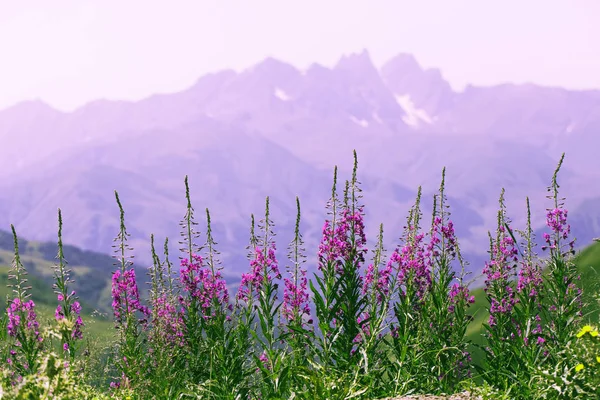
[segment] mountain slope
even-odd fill
[[[281,257],[292,234],[295,196],[300,196],[303,212],[302,227],[313,262],[325,213],[324,207],[329,196],[333,166],[339,164],[341,181],[349,177],[353,150],[359,151],[359,176],[364,185],[368,234],[376,232],[379,222],[385,222],[388,248],[394,245],[418,186],[423,186],[426,207],[439,184],[442,167],[447,167],[447,188],[464,252],[475,270],[480,269],[489,230],[493,230],[499,188],[506,187],[509,211],[517,226],[523,226],[525,196],[531,197],[535,228],[544,224],[545,191],[561,151],[568,151],[560,181],[582,245],[600,234],[600,226],[588,215],[600,193],[600,161],[596,154],[600,124],[600,91],[571,91],[527,85],[502,85],[488,88],[472,87],[455,93],[438,69],[423,69],[412,55],[399,55],[378,70],[366,52],[343,57],[332,69],[315,64],[305,71],[271,58],[239,73],[228,70],[204,76],[188,89],[179,93],[156,95],[138,102],[96,101],[68,114],[56,111],[41,102],[22,103],[0,113],[0,227],[13,223],[24,236],[37,240],[53,239],[56,207],[61,207],[65,217],[65,240],[87,249],[107,252],[117,231],[118,215],[113,192],[117,188],[125,205],[127,224],[141,264],[149,262],[148,241],[153,232],[161,242],[166,235],[174,241],[178,234],[177,223],[184,213],[183,176],[190,176],[192,199],[202,226],[205,207],[211,208],[215,230],[228,272],[236,274],[247,267],[243,249],[247,242],[251,212],[260,220],[266,196],[270,195]]]

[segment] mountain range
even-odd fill
[[[61,112],[38,100],[25,102],[0,111],[0,229],[7,229],[12,222],[23,236],[33,240],[53,240],[57,227],[56,208],[63,209],[64,241],[92,251],[109,252],[119,227],[119,212],[114,199],[114,189],[120,193],[131,241],[141,264],[150,263],[149,238],[152,232],[160,242],[168,235],[172,243],[178,242],[178,222],[186,211],[184,176],[189,175],[191,197],[202,233],[206,207],[210,209],[215,237],[228,274],[247,270],[244,248],[248,242],[251,212],[259,220],[264,211],[265,196],[269,196],[278,239],[280,265],[285,265],[285,245],[292,239],[296,196],[301,199],[303,232],[311,269],[326,213],[325,206],[331,191],[333,167],[339,165],[341,180],[350,178],[353,149],[357,150],[366,213],[367,233],[374,242],[379,223],[384,222],[386,248],[394,249],[419,185],[423,187],[425,212],[431,212],[431,198],[440,184],[442,168],[446,166],[446,190],[461,246],[473,272],[482,269],[488,244],[487,232],[495,229],[497,201],[502,187],[506,188],[507,208],[517,228],[523,228],[526,196],[530,196],[534,226],[541,233],[545,218],[545,208],[551,206],[545,192],[562,152],[567,153],[559,181],[579,244],[585,245],[600,234],[600,90],[577,91],[526,84],[505,84],[488,87],[467,86],[463,91],[454,91],[438,69],[424,69],[412,55],[402,53],[377,69],[367,51],[342,57],[332,69],[316,64],[302,70],[271,57],[241,72],[225,70],[203,76],[183,92],[155,95],[139,101],[96,100],[72,112]]]

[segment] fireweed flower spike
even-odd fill
[[[232,308],[229,302],[229,294],[225,281],[222,276],[222,272],[223,268],[218,257],[219,253],[216,249],[217,244],[214,240],[212,233],[211,220],[209,210],[206,208],[207,224],[207,238],[205,246],[207,253],[205,258],[207,263],[207,268],[203,274],[203,282],[204,292],[202,300],[204,315],[213,318],[219,313],[222,314],[226,312],[225,308],[231,312]]]
[[[469,291],[465,280],[465,262],[461,255],[459,244],[455,231],[445,192],[445,181],[446,169],[443,168],[439,191],[434,199],[434,204],[432,216],[433,221],[430,233],[430,242],[427,246],[427,257],[431,270],[431,287],[426,308],[437,311],[427,313],[428,319],[426,324],[439,334],[427,337],[432,341],[427,345],[432,349],[436,349],[440,355],[435,358],[435,368],[440,382],[436,385],[446,391],[453,391],[461,380],[470,375],[470,367],[471,357],[467,349],[467,343],[465,337],[470,318],[466,313],[467,308],[475,301],[474,297],[469,295]],[[445,349],[452,349],[442,356]],[[455,264],[460,267],[459,273]]]
[[[425,241],[425,235],[418,230],[421,213],[419,208],[420,198],[420,190],[414,208],[409,216],[405,243],[411,246],[404,252],[403,262],[399,264],[413,277],[407,280],[400,267],[399,281],[404,278],[405,294],[403,309],[396,313],[404,322],[398,321],[400,329],[397,334],[402,340],[397,342],[402,346],[414,347],[412,357],[423,358],[423,364],[414,368],[425,368],[430,371],[434,371],[435,379],[428,378],[421,381],[422,390],[451,392],[470,372],[470,359],[465,338],[466,328],[470,320],[465,311],[473,301],[464,282],[464,262],[461,256],[445,192],[445,168],[443,168],[439,191],[433,196],[433,209],[429,240]],[[414,336],[414,342],[406,341],[409,336]],[[414,318],[416,324],[411,324],[407,318]],[[460,273],[456,272],[456,264],[460,265]],[[417,369],[410,374],[419,373]]]
[[[185,339],[189,346],[188,350],[193,354],[198,354],[197,346],[201,332],[200,326],[202,318],[199,305],[200,283],[199,271],[203,266],[203,258],[199,255],[200,248],[195,241],[200,235],[196,228],[198,224],[194,219],[194,210],[191,201],[188,179],[187,174],[184,179],[186,203],[186,212],[183,218],[180,222],[182,240],[178,243],[182,246],[180,250],[185,256],[180,257],[179,283],[182,292],[178,299],[181,307],[181,311],[184,324],[184,331]]]
[[[338,227],[339,222],[338,219],[340,204],[336,189],[337,183],[337,166],[334,169],[334,179],[331,197],[327,204],[328,215],[330,215],[332,219],[327,219],[324,224],[322,231],[322,238],[319,246],[318,255],[318,269],[326,275],[333,274],[339,262],[339,258],[342,254],[344,246],[344,241],[340,234],[342,232]]]
[[[183,344],[182,320],[181,315],[177,312],[176,307],[175,299],[168,283],[172,278],[166,274],[171,274],[170,267],[167,273],[164,268],[164,263],[161,262],[155,250],[154,243],[154,235],[151,235],[151,251],[153,260],[153,264],[150,269],[151,283],[150,298],[150,302],[152,306],[152,328],[149,334],[149,338],[154,347],[153,352],[161,352],[165,350],[164,345],[181,347]],[[165,248],[167,253],[168,257],[168,248]],[[167,245],[168,241],[164,243]]]
[[[355,338],[355,342],[361,344],[364,351],[363,368],[367,369],[384,370],[385,356],[381,346],[385,343],[385,337],[388,333],[388,325],[390,318],[390,297],[395,288],[391,265],[383,262],[385,251],[383,243],[383,224],[380,224],[377,242],[373,255],[372,263],[368,265],[363,281],[362,293],[366,300],[366,308],[358,321],[363,331]],[[377,383],[384,379],[381,374],[374,375]]]
[[[525,231],[519,231],[524,240],[523,244],[525,251],[520,262],[520,268],[518,273],[517,290],[518,307],[517,312],[517,323],[519,335],[523,341],[524,347],[530,347],[530,349],[524,349],[523,354],[520,355],[521,360],[527,358],[529,363],[533,364],[537,362],[538,349],[543,346],[546,340],[541,335],[543,334],[541,313],[543,292],[544,289],[541,269],[534,253],[533,248],[535,246],[533,230],[531,224],[531,214],[529,198],[526,199],[527,215],[527,223]],[[514,241],[515,239],[508,225],[506,227]]]
[[[192,205],[187,174],[184,179],[186,204],[186,212],[183,218],[180,222],[181,232],[180,251],[186,256],[180,256],[179,282],[181,293],[178,299],[184,327],[184,339],[187,344],[187,350],[194,359],[200,356],[200,352],[198,348],[201,335],[201,328],[200,326],[202,318],[199,301],[200,289],[200,279],[199,272],[203,265],[203,259],[199,254],[201,249],[195,242],[199,237],[200,233],[196,229],[197,223],[194,218],[194,209]],[[195,364],[191,368],[195,370],[203,368],[199,364]]]
[[[188,261],[191,264],[193,260],[193,254],[198,254],[201,249],[196,243],[195,240],[199,238],[200,234],[195,228],[198,224],[194,219],[194,209],[192,205],[191,200],[188,180],[188,176],[186,174],[184,181],[186,192],[185,194],[187,203],[186,212],[180,224],[182,230],[181,235],[183,240],[179,243],[183,246],[180,251],[187,255]]]
[[[346,182],[341,218],[337,227],[338,237],[342,244],[341,248],[340,261],[336,267],[336,279],[339,286],[337,297],[338,307],[335,317],[341,331],[339,337],[333,344],[338,358],[337,363],[344,368],[351,368],[359,355],[360,344],[355,341],[362,331],[362,327],[369,322],[363,315],[366,308],[366,300],[362,293],[363,281],[361,274],[361,268],[367,251],[364,224],[364,206],[360,204],[361,194],[360,183],[357,178],[358,159],[355,150],[354,155],[354,164],[351,181]]]
[[[380,224],[378,239],[376,248],[373,251],[374,254],[372,263],[368,265],[363,281],[363,294],[368,294],[371,298],[369,301],[371,307],[384,301],[389,293],[389,285],[392,269],[390,263],[383,268],[379,268],[384,256],[385,251],[383,247],[383,224]]]
[[[146,328],[150,314],[150,310],[141,304],[136,278],[135,268],[131,268],[133,257],[127,254],[133,249],[126,243],[130,235],[125,228],[124,211],[116,190],[115,197],[120,213],[120,230],[114,241],[118,244],[114,245],[115,252],[113,256],[117,261],[118,268],[112,275],[112,306],[117,330],[119,331],[119,343],[117,363],[117,367],[121,374],[121,382],[127,382],[132,383],[140,371],[143,354],[143,350],[140,344],[142,340],[142,329]]]
[[[337,195],[337,167],[335,167],[331,195],[326,207],[328,215],[323,227],[323,232],[318,252],[318,272],[309,283],[314,300],[316,321],[315,326],[314,344],[311,348],[315,359],[319,359],[323,368],[336,370],[340,373],[349,373],[356,370],[363,355],[361,342],[355,339],[362,333],[362,326],[368,323],[365,313],[366,303],[363,293],[363,282],[360,269],[366,252],[366,238],[364,234],[363,206],[359,204],[360,190],[357,178],[357,159],[355,151],[352,179],[346,183],[342,203]]]
[[[420,208],[421,188],[419,187],[415,204],[409,212],[403,240],[404,246],[395,250],[391,256],[388,264],[388,268],[393,269],[401,298],[408,298],[407,304],[419,310],[431,285],[431,278],[430,263],[425,257],[430,253],[426,253],[423,241],[426,234],[419,232],[420,226],[421,213]]]
[[[328,366],[336,364],[332,353],[332,341],[336,336],[336,332],[339,328],[336,324],[336,317],[338,313],[339,305],[337,301],[339,282],[336,278],[336,272],[339,268],[343,240],[339,237],[338,220],[340,205],[337,189],[337,165],[334,169],[331,196],[326,205],[327,213],[329,217],[324,223],[321,240],[318,248],[317,263],[319,274],[315,274],[314,281],[310,281],[309,285],[314,296],[316,323],[316,327],[320,331],[320,335],[316,335],[315,356],[322,360],[323,364]]]
[[[241,283],[236,296],[237,300],[241,301],[247,304],[251,301],[252,281],[253,277],[253,273],[242,273]],[[252,213],[251,218],[250,244],[247,246],[248,252],[247,257],[251,262],[257,256],[249,249],[255,249],[257,240],[254,231],[255,223],[254,219],[254,215]]]
[[[517,303],[517,300],[513,286],[513,278],[516,274],[516,270],[518,259],[518,253],[515,242],[509,233],[510,222],[506,214],[506,209],[504,199],[504,189],[502,189],[499,200],[496,235],[493,239],[490,233],[490,261],[486,263],[483,272],[486,278],[485,283],[485,292],[490,305],[488,323],[484,326],[487,331],[487,337],[489,345],[486,349],[486,357],[493,373],[486,376],[487,381],[495,385],[503,385],[508,384],[505,380],[505,375],[503,371],[507,371],[508,376],[515,376],[514,365],[511,361],[514,353],[514,342],[518,335],[518,326],[515,326],[515,313],[513,309]]]
[[[203,376],[206,369],[204,361],[205,352],[201,349],[202,335],[202,325],[204,320],[203,307],[203,277],[205,269],[203,258],[200,254],[201,248],[195,243],[200,235],[196,228],[198,224],[195,220],[194,211],[191,200],[188,178],[186,175],[184,181],[185,186],[186,212],[180,224],[182,240],[179,242],[182,246],[181,251],[185,256],[180,257],[179,284],[181,291],[179,298],[180,311],[183,322],[183,333],[188,362],[190,373],[193,377]]]
[[[112,305],[115,318],[119,328],[124,328],[124,332],[132,328],[134,324],[140,323],[144,326],[147,322],[147,318],[150,314],[149,309],[141,304],[136,278],[135,269],[131,268],[133,256],[128,256],[127,252],[133,250],[127,243],[128,238],[130,235],[126,229],[124,221],[124,211],[117,192],[115,191],[116,200],[120,210],[120,230],[115,241],[120,244],[114,246],[116,249],[114,258],[118,261],[119,270],[115,271],[112,278],[112,296],[113,300]],[[142,313],[142,317],[138,322],[136,319],[136,312]]]
[[[251,241],[256,240],[256,245],[254,248],[254,256],[250,262],[250,274],[245,274],[242,280],[242,285],[246,285],[247,292],[247,297],[251,298],[258,302],[257,306],[259,309],[270,304],[272,306],[277,297],[277,284],[273,282],[276,279],[281,279],[281,276],[275,254],[276,249],[273,228],[273,223],[270,219],[269,204],[269,199],[267,196],[265,211],[265,218],[259,222],[259,227],[263,233],[263,237],[259,240],[254,237]],[[270,305],[268,312],[272,311]],[[264,308],[263,311],[267,312]]]
[[[527,226],[525,231],[521,233],[525,241],[525,247],[526,249],[518,276],[518,280],[517,289],[520,294],[527,296],[531,303],[535,304],[537,306],[539,303],[539,292],[543,283],[541,271],[538,264],[535,261],[535,255],[533,251],[534,241],[534,236],[531,224],[531,214],[529,198],[526,199],[527,213]],[[522,297],[521,302],[524,300]]]
[[[175,295],[174,276],[173,278],[172,264],[169,258],[169,253],[168,246],[169,240],[166,236],[163,249],[164,257],[165,257],[164,262],[166,266],[167,281],[167,285],[166,290],[173,295]]]
[[[204,362],[204,374],[201,379],[211,379],[215,382],[220,382],[213,389],[217,398],[229,395],[231,391],[225,383],[238,381],[244,377],[243,371],[248,367],[244,360],[248,353],[249,347],[247,327],[242,324],[235,325],[234,320],[237,316],[234,311],[233,305],[229,303],[229,293],[222,275],[223,268],[218,257],[217,243],[213,236],[210,211],[206,209],[207,226],[206,231],[206,240],[203,247],[205,250],[203,259],[204,267],[199,270],[201,289],[199,301],[201,311],[202,343],[200,347],[203,351],[202,362]],[[206,374],[210,371],[210,376]],[[221,391],[221,395],[216,394]]]
[[[7,286],[11,287],[15,297],[9,301],[7,312],[7,323],[6,327],[8,335],[12,339],[10,345],[17,349],[10,351],[9,366],[18,379],[36,372],[38,367],[38,355],[41,350],[43,338],[40,334],[34,302],[29,299],[31,287],[27,285],[27,272],[21,261],[17,236],[14,226],[11,225],[14,244],[14,256],[11,269],[8,277],[12,283]]]
[[[147,334],[146,353],[144,359],[145,376],[144,380],[148,391],[155,393],[160,393],[164,391],[164,383],[172,382],[177,373],[173,369],[181,368],[182,350],[184,344],[182,318],[176,307],[176,298],[169,289],[168,283],[172,278],[166,276],[165,265],[156,253],[154,236],[152,233],[150,237],[152,262],[148,272],[150,279],[149,302],[151,306],[151,314]],[[164,249],[168,253],[168,247]]]
[[[301,266],[307,261],[304,252],[302,236],[300,232],[300,203],[298,197],[296,197],[297,213],[294,238],[289,246],[289,258],[292,264],[287,267],[289,277],[284,278],[284,282],[285,286],[282,309],[282,314],[289,324],[298,328],[302,327],[307,323],[310,316],[309,299],[309,295],[307,289],[307,270]]]
[[[558,192],[559,186],[557,180],[558,173],[564,160],[564,152],[561,158],[552,178],[552,183],[547,189],[551,194],[546,197],[553,201],[553,207],[547,209],[546,224],[551,230],[551,234],[545,233],[544,238],[546,246],[542,247],[542,250],[550,249],[551,256],[555,256],[566,257],[568,253],[574,254],[574,248],[575,240],[568,241],[568,250],[565,251],[565,246],[562,244],[567,241],[570,234],[570,226],[567,222],[567,216],[568,212],[564,207],[564,202],[565,198],[560,198]]]
[[[430,333],[432,328],[426,326],[425,315],[428,311],[424,309],[431,284],[431,275],[426,257],[424,239],[425,235],[420,230],[421,209],[420,211],[421,189],[419,186],[414,204],[409,211],[400,244],[394,251],[390,257],[387,266],[391,271],[391,295],[392,317],[390,323],[390,338],[384,338],[385,343],[390,347],[394,359],[399,361],[389,363],[385,366],[399,382],[409,379],[413,376],[422,376],[419,363],[413,363],[408,360],[423,360],[422,351],[419,343],[425,329]],[[397,384],[394,389],[394,394],[404,392]]]
[[[552,208],[547,209],[547,225],[552,233],[544,233],[545,245],[542,250],[550,249],[550,253],[547,268],[549,273],[548,278],[547,303],[551,305],[547,309],[547,320],[552,322],[549,325],[551,337],[559,344],[566,344],[576,329],[576,325],[581,318],[582,300],[582,292],[577,283],[580,279],[577,269],[571,258],[574,253],[574,246],[575,240],[569,240],[570,226],[567,221],[567,211],[564,207],[564,198],[560,198],[558,191],[559,187],[557,177],[564,159],[563,154],[553,175],[551,184],[548,188],[550,195],[546,197],[553,202]]]
[[[191,264],[185,257],[181,262],[180,281],[183,292],[186,296],[181,302],[182,306],[187,309],[188,320],[192,320],[190,313],[194,311],[199,314],[195,318],[198,322],[200,328],[205,329],[207,324],[211,323],[210,321],[216,318],[218,323],[222,323],[221,317],[224,317],[225,309],[229,309],[229,296],[225,281],[222,277],[220,263],[216,257],[218,253],[215,248],[216,244],[212,236],[212,230],[210,224],[210,215],[207,209],[207,241],[205,247],[207,250],[206,258],[196,254],[192,254],[192,260]]]
[[[511,282],[514,275],[516,275],[516,264],[518,260],[518,252],[513,239],[509,234],[506,228],[510,222],[506,214],[506,210],[504,200],[504,189],[502,189],[499,202],[500,206],[498,213],[498,226],[495,239],[493,242],[491,252],[491,261],[486,264],[483,271],[486,277],[485,288],[490,304],[490,316],[488,324],[492,327],[496,326],[500,317],[505,314],[509,320],[514,305],[516,301],[513,288]]]
[[[67,263],[64,258],[62,236],[62,217],[61,210],[58,208],[58,253],[56,257],[58,261],[53,268],[55,281],[53,287],[57,296],[58,304],[55,312],[55,316],[61,336],[62,349],[69,354],[71,362],[73,361],[78,347],[76,341],[83,338],[82,328],[84,324],[80,315],[81,311],[81,307],[74,292],[69,293],[69,283],[74,283],[70,276],[70,271],[67,267]]]
[[[275,243],[272,239],[273,232],[266,232],[264,240],[260,240],[255,236],[254,229],[255,225],[254,220],[254,215],[251,215],[251,230],[249,250],[250,268],[250,272],[242,274],[242,281],[237,295],[238,299],[253,307],[259,307],[255,302],[258,301],[264,285],[272,280],[273,276],[280,278],[280,274],[275,256]],[[269,221],[263,223],[262,228],[259,224],[259,228],[268,229],[270,230],[272,223]],[[268,219],[268,197],[267,199],[267,217]]]
[[[243,300],[254,305],[254,309],[258,320],[254,330],[258,336],[259,351],[263,350],[261,356],[255,359],[263,383],[260,387],[260,398],[281,398],[289,396],[288,388],[290,379],[282,363],[285,353],[277,344],[280,338],[276,328],[276,320],[281,304],[277,304],[278,285],[277,281],[282,278],[276,257],[275,235],[273,231],[274,224],[270,218],[269,197],[267,197],[265,203],[265,216],[259,223],[259,228],[262,233],[262,238],[256,238],[252,229],[251,242],[256,241],[256,245],[254,249],[254,257],[250,262],[250,273],[243,275],[240,291]]]
[[[309,362],[310,353],[309,352],[310,338],[313,332],[313,322],[309,302],[307,271],[303,265],[306,261],[304,242],[300,231],[301,211],[299,198],[296,196],[296,206],[297,210],[294,237],[288,246],[288,259],[290,263],[286,267],[287,275],[284,279],[283,303],[280,310],[282,333],[280,339],[289,345],[289,357],[292,368],[306,367]]]

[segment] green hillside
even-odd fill
[[[66,244],[63,249],[74,282],[70,287],[75,290],[82,306],[82,318],[85,324],[88,337],[101,346],[107,343],[114,333],[114,326],[111,318],[110,305],[110,278],[114,260],[108,255],[83,250]],[[35,242],[19,238],[19,248],[22,262],[28,273],[28,284],[31,288],[30,292],[35,303],[41,324],[47,326],[47,322],[53,321],[57,300],[52,288],[53,280],[53,272],[52,267],[56,260],[57,244],[50,242]],[[7,297],[12,297],[12,289],[8,287],[8,277],[14,255],[14,244],[12,234],[0,230],[0,297],[4,306]]]
[[[583,289],[584,297],[584,301],[590,305],[584,311],[587,320],[598,323],[600,316],[600,308],[595,300],[600,292],[600,242],[597,242],[586,248],[579,253],[577,258],[576,263],[581,274],[581,285]]]
[[[54,313],[57,303],[56,297],[52,292],[51,286],[43,279],[30,273],[27,278],[28,284],[31,288],[30,293],[32,294],[31,298],[35,302],[39,320],[42,326],[50,326],[54,320]],[[82,299],[82,318],[85,324],[86,337],[92,340],[98,346],[103,347],[108,343],[114,333],[114,324],[107,316],[92,312],[94,308]],[[0,296],[2,299],[3,309],[7,297],[12,297],[12,290],[7,286],[10,267],[3,263],[0,266]],[[41,260],[32,259],[34,263],[39,263]],[[1,256],[6,256],[3,252]]]
[[[72,273],[73,282],[72,287],[80,298],[84,311],[91,313],[95,311],[107,314],[110,310],[110,280],[111,272],[114,268],[114,259],[108,255],[90,251],[86,251],[70,245],[64,245],[63,249],[65,258]],[[39,290],[33,290],[34,301],[44,304],[55,297],[52,293],[53,273],[52,267],[56,261],[57,247],[56,242],[42,242],[28,241],[19,237],[19,248],[22,261],[30,276],[30,281],[34,284],[39,285]],[[10,266],[14,255],[14,247],[12,233],[0,231],[0,271]],[[0,280],[0,294],[5,295],[5,282]],[[6,279],[6,274],[2,272],[0,279]]]

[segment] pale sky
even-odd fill
[[[226,68],[244,69],[270,55],[304,69],[314,61],[331,67],[342,55],[367,49],[377,67],[400,52],[411,52],[425,67],[439,67],[455,89],[462,89],[466,84],[487,85],[508,82],[527,82],[578,89],[600,88],[600,0],[191,0],[0,0],[0,109],[24,100],[40,99],[61,110],[71,110],[89,101],[100,98],[136,100],[154,93],[176,92],[190,86],[203,74]]]

